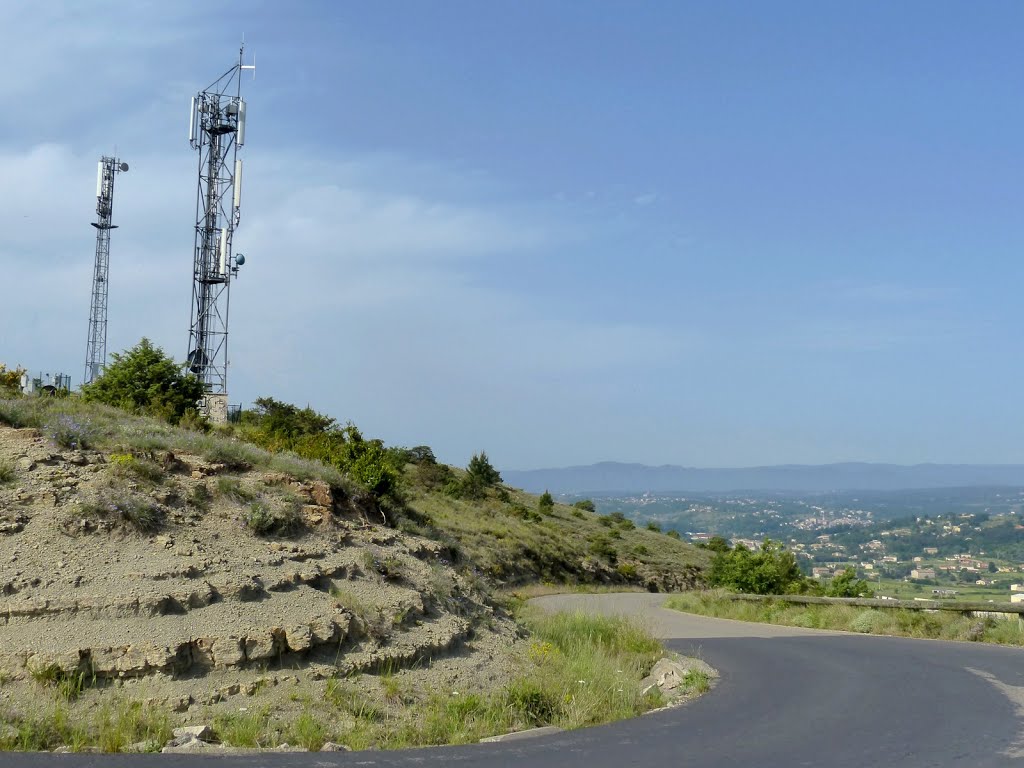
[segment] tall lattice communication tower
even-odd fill
[[[255,70],[255,65],[243,65],[244,46],[240,49],[238,63],[208,87],[192,98],[189,129],[190,146],[199,152],[194,254],[193,293],[187,366],[204,384],[205,394],[199,405],[200,411],[216,424],[227,420],[228,319],[231,279],[244,262],[244,255],[232,253],[233,234],[240,221],[242,163],[238,150],[244,145],[246,104],[240,96],[242,70]]]
[[[101,374],[106,362],[110,233],[117,226],[112,223],[114,180],[117,173],[127,171],[130,166],[114,157],[103,156],[98,165],[96,194],[97,200],[97,221],[91,224],[97,231],[85,368],[83,384],[90,384]]]

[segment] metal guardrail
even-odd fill
[[[763,602],[778,601],[798,604],[821,605],[847,605],[851,606],[890,609],[955,611],[964,614],[972,614],[976,612],[987,612],[1013,614],[1024,620],[1024,603],[997,603],[981,601],[909,600],[896,600],[872,598],[841,598],[798,595],[770,595],[731,594],[723,596],[727,599],[738,601]]]

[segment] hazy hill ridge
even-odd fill
[[[603,462],[590,465],[521,471],[504,469],[502,474],[508,484],[532,492],[550,491],[560,493],[667,492],[675,491],[716,492],[747,490],[808,492],[850,490],[894,490],[978,486],[1024,486],[1024,465],[1014,464],[997,465],[933,464],[904,465],[854,462],[819,465],[786,465],[740,468],[691,468],[673,465],[653,466],[632,463]]]

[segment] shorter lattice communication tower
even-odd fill
[[[103,156],[98,165],[96,194],[97,200],[97,221],[91,224],[97,231],[85,369],[83,384],[90,384],[101,374],[106,362],[110,232],[117,226],[111,223],[112,219],[114,181],[116,173],[128,171],[129,165],[113,157]]]
[[[230,281],[244,262],[243,254],[232,255],[233,234],[240,220],[242,160],[238,156],[245,139],[245,104],[240,95],[242,70],[255,70],[255,65],[243,65],[244,45],[239,52],[238,63],[192,99],[189,130],[190,146],[199,152],[197,200],[194,247],[193,292],[187,366],[204,384],[205,395],[199,406],[200,411],[216,424],[227,421],[227,346]]]

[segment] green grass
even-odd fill
[[[65,701],[71,701],[78,698],[85,689],[95,684],[97,679],[91,670],[80,669],[72,672],[67,672],[54,663],[46,666],[30,668],[30,674],[34,681],[41,686],[50,689],[61,699]]]
[[[12,483],[17,479],[18,475],[14,465],[8,461],[4,460],[0,460],[0,485],[4,485]]]
[[[965,641],[979,641],[1011,645],[1024,645],[1024,633],[1016,616],[1006,619],[966,617],[951,611],[923,611],[903,609],[867,608],[845,605],[803,605],[777,601],[757,602],[728,600],[720,590],[675,594],[665,602],[665,607],[689,613],[753,622],[894,636]]]
[[[161,746],[172,737],[172,726],[168,713],[129,699],[115,699],[94,707],[86,713],[71,709],[65,701],[35,703],[34,707],[26,712],[0,708],[0,750],[43,751],[65,745],[77,750],[89,746],[98,747],[106,752],[120,752],[133,743],[146,742]]]
[[[660,695],[640,695],[639,682],[663,653],[660,643],[638,626],[626,620],[577,614],[544,615],[530,612],[525,619],[534,636],[522,673],[498,690],[491,693],[453,690],[437,691],[415,701],[402,688],[400,679],[389,670],[381,676],[382,701],[373,700],[350,680],[338,679],[328,681],[325,699],[341,715],[352,720],[352,725],[339,733],[320,728],[324,721],[313,717],[301,725],[319,739],[338,741],[357,749],[372,745],[388,748],[474,742],[486,736],[550,724],[570,729],[635,716],[662,703]],[[693,691],[700,690],[699,681],[693,680]]]
[[[281,716],[265,704],[244,712],[223,712],[211,718],[217,740],[239,747],[271,747],[284,742],[317,751],[327,740],[343,743],[355,749],[371,747],[388,748],[475,742],[486,736],[550,724],[570,729],[634,716],[662,703],[661,694],[640,694],[639,683],[662,653],[662,646],[639,626],[622,619],[573,614],[547,615],[531,612],[524,620],[534,633],[528,657],[523,659],[520,674],[493,692],[442,690],[417,695],[394,668],[382,672],[378,694],[368,682],[370,677],[328,679],[323,697],[295,697],[303,709],[293,716]],[[171,716],[133,700],[117,699],[83,709],[62,698],[46,699],[28,714],[0,708],[0,750],[42,750],[67,745],[76,750],[95,746],[107,752],[118,752],[139,741],[161,745],[171,738]],[[697,693],[707,690],[710,681],[695,673],[685,681],[688,688]],[[41,683],[48,688],[62,677],[56,672],[40,672]]]
[[[140,481],[144,485],[154,487],[162,485],[165,481],[167,476],[164,468],[151,459],[135,457],[130,454],[115,454],[110,455],[108,460],[115,476],[125,479]]]

